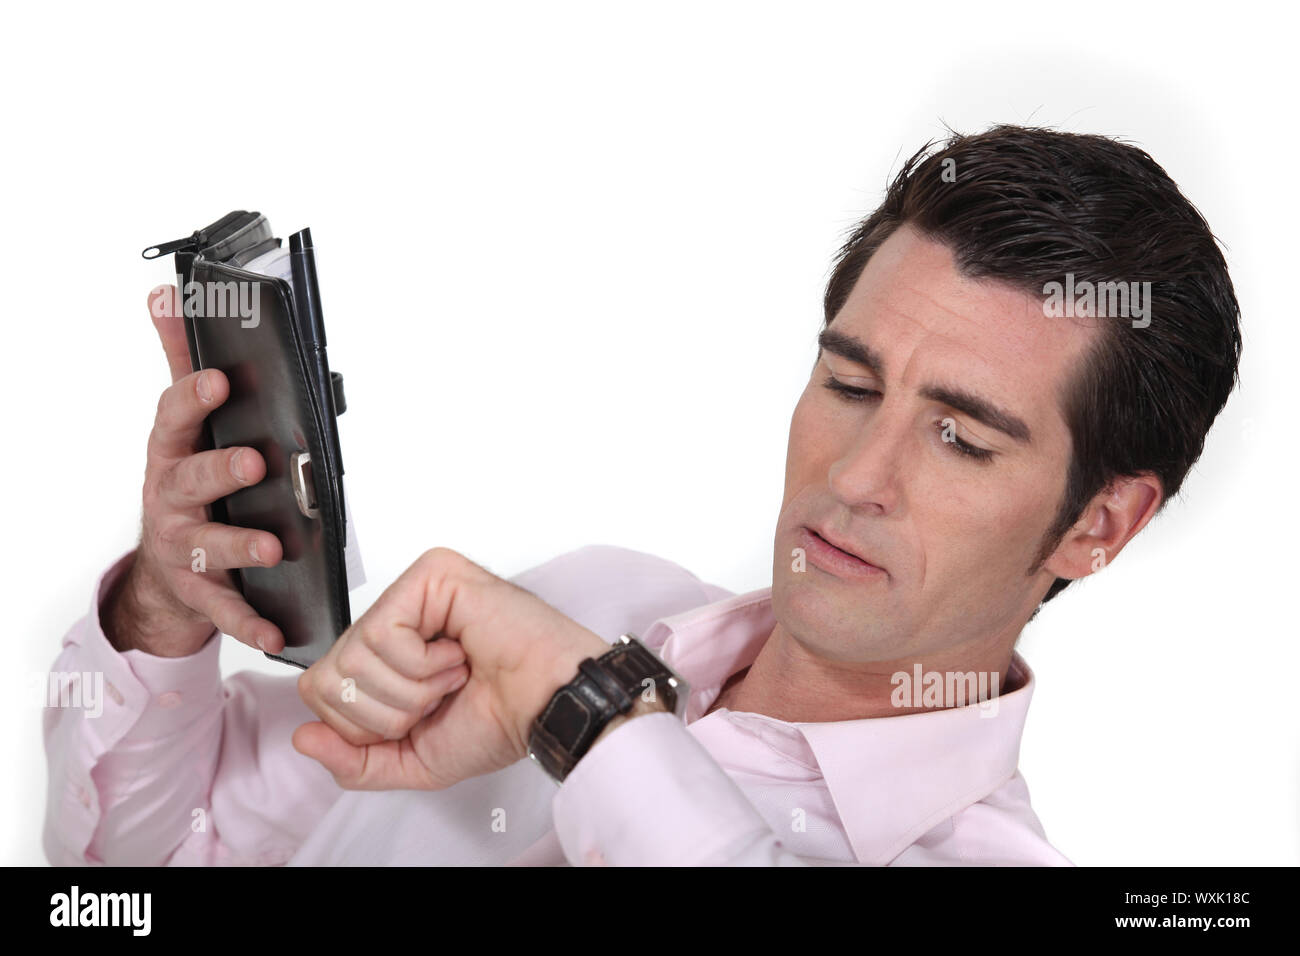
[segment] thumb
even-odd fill
[[[148,308],[165,353],[173,383],[190,374],[192,369],[180,298],[175,286],[163,285],[151,290],[148,299]]]
[[[292,737],[293,745],[300,753],[317,761],[331,773],[341,788],[361,790],[402,789],[429,789],[428,775],[412,751],[409,737],[397,742],[392,740],[366,745],[352,745],[325,723],[317,721],[298,726]]]
[[[291,741],[297,751],[317,761],[333,774],[341,786],[345,786],[359,775],[365,762],[365,747],[350,744],[324,722],[316,721],[301,725],[293,733]]]

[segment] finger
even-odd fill
[[[198,523],[179,521],[174,529],[170,528],[156,538],[156,549],[163,564],[175,568],[188,566],[195,571],[219,571],[250,567],[272,567],[279,563],[283,555],[282,545],[277,537],[270,532],[240,528],[214,522]]]
[[[203,421],[211,411],[225,402],[229,394],[229,384],[225,375],[218,369],[207,369],[184,377],[164,390],[159,400],[154,427],[150,434],[148,450],[151,456],[172,459],[182,458],[195,452],[200,446]]]
[[[351,743],[358,745],[382,739],[401,739],[421,719],[435,709],[443,697],[463,684],[468,679],[468,667],[463,664],[450,668],[423,682],[411,681],[397,674],[353,638],[352,632],[347,632],[324,659],[318,662],[299,678],[299,694],[313,711]]]
[[[334,677],[318,677],[304,699],[319,718],[337,731],[350,743],[358,745],[385,740],[402,739],[422,716],[420,712],[411,713],[381,702],[360,688],[353,677],[335,675]]]
[[[447,665],[434,674],[419,680],[409,678],[397,672],[388,664],[353,638],[338,655],[334,665],[340,678],[352,678],[359,692],[405,714],[413,720],[432,710],[435,705],[455,684],[458,679],[468,674],[463,651],[456,647],[454,653],[447,654]]]
[[[151,317],[162,344],[173,383],[190,374],[192,369],[183,316],[176,287],[172,285],[163,285],[151,291],[148,298],[148,306]]]
[[[429,683],[433,685],[435,689],[431,696],[431,700],[424,708],[421,714],[421,718],[428,717],[441,703],[445,698],[459,690],[468,682],[470,671],[467,664],[462,664],[451,668],[429,679]]]
[[[349,743],[330,727],[319,721],[298,726],[292,737],[292,743],[299,752],[318,761],[331,773],[341,788],[363,790],[402,789],[437,789],[435,782],[416,754],[409,738],[358,746]]]
[[[423,681],[465,660],[465,652],[460,643],[449,638],[437,638],[429,642],[407,623],[389,620],[384,616],[393,606],[387,603],[380,606],[378,602],[357,621],[352,630],[352,637],[394,671],[414,681]]]
[[[183,511],[209,504],[242,488],[259,483],[266,474],[265,461],[256,449],[241,446],[194,453],[185,457],[164,472],[159,484],[159,493],[162,501],[170,510]]]
[[[209,619],[223,633],[247,645],[276,655],[284,649],[284,638],[278,627],[258,614],[233,587],[196,575],[198,580],[194,586],[194,595],[188,601],[191,607]]]
[[[411,565],[380,596],[356,625],[363,641],[383,659],[400,672],[418,679],[430,676],[445,666],[449,650],[443,644],[443,640],[455,641],[474,614],[471,604],[475,597],[475,588],[467,586],[471,581],[494,577],[456,552],[439,548],[429,551]],[[440,633],[446,637],[433,641]]]

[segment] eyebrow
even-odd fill
[[[941,403],[953,408],[1023,444],[1032,444],[1031,432],[1024,420],[965,388],[948,385],[930,384],[919,389],[923,398]],[[819,348],[837,355],[867,368],[883,379],[885,370],[885,363],[879,353],[857,338],[834,329],[823,329],[818,338]]]

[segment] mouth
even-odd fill
[[[888,575],[887,570],[849,549],[848,543],[807,526],[803,526],[798,529],[797,535],[810,561],[816,566],[837,576],[861,579]]]

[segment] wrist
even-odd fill
[[[194,653],[204,645],[214,631],[214,625],[193,612],[179,613],[168,602],[157,584],[151,582],[140,561],[137,550],[130,563],[108,589],[99,609],[101,629],[111,645],[119,652],[138,650],[160,657],[183,657]]]
[[[591,747],[631,719],[651,713],[664,712],[683,715],[690,687],[633,634],[625,633],[611,646],[602,642],[603,653],[582,658],[577,668],[570,657],[560,665],[569,679],[558,686],[531,727],[527,752],[554,781],[561,783]]]
[[[557,691],[573,680],[578,671],[581,662],[589,658],[597,658],[609,649],[609,644],[597,634],[583,628],[574,630],[573,638],[565,650],[550,654],[543,666],[535,672],[544,675],[534,680],[529,689],[526,704],[516,716],[516,724],[525,754],[533,723],[539,718]]]

